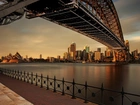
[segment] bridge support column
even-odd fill
[[[113,58],[112,62],[126,62],[127,60],[127,55],[125,50],[113,50]]]

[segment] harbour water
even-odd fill
[[[136,94],[140,94],[140,86],[139,82],[140,78],[140,65],[138,64],[117,65],[111,64],[94,64],[90,63],[85,64],[79,63],[21,63],[17,64],[0,64],[0,67],[9,69],[23,71],[36,73],[39,75],[43,74],[43,76],[47,76],[48,75],[53,78],[55,75],[57,79],[61,79],[63,78],[68,81],[72,81],[74,78],[76,83],[80,83],[84,84],[86,80],[89,86],[90,85],[100,87],[101,87],[102,82],[104,84],[104,88],[121,91],[122,87],[123,87],[125,92],[133,93]]]

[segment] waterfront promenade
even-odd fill
[[[54,92],[50,90],[46,90],[45,88],[41,88],[39,87],[25,82],[11,78],[7,76],[0,74],[0,83],[4,84],[2,85],[0,85],[0,90],[2,87],[4,85],[9,88],[13,91],[15,92],[22,97],[24,97],[20,99],[24,99],[23,98],[27,100],[26,102],[28,101],[35,105],[96,105],[98,104],[88,103],[84,103],[84,100],[78,99],[79,98],[73,99],[72,100],[71,96],[65,95],[64,96],[57,92],[55,94]],[[9,104],[6,105],[31,105],[29,102],[28,104],[22,103],[10,104],[10,102],[9,100]],[[7,99],[3,98],[0,97],[0,102],[4,101],[5,100]],[[3,93],[4,95],[8,94],[8,92],[4,92],[6,93]],[[0,92],[1,94],[2,92],[2,91],[1,89]],[[17,101],[13,100],[14,103]]]

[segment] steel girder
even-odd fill
[[[107,24],[105,24],[98,19],[94,14],[89,11],[90,10],[86,8],[85,5],[81,4],[82,3],[78,1],[74,1],[70,3],[69,2],[69,6],[68,4],[63,8],[47,13],[43,16],[43,18],[56,23],[63,26],[71,29],[89,37],[109,47],[113,49],[124,49],[125,47],[125,46],[123,42],[120,38],[121,37],[116,36],[110,28],[105,25]]]
[[[0,5],[0,25],[5,25],[10,23],[19,19],[23,16],[25,11],[24,12],[24,7],[28,5],[38,1],[39,0],[4,0],[0,2],[4,3]]]
[[[95,16],[99,17],[106,26],[116,35],[124,42],[124,40],[122,30],[119,19],[117,13],[117,12],[113,3],[112,0],[75,0],[78,2],[83,2],[83,3],[87,9],[93,13],[95,13]]]

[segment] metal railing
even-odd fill
[[[46,88],[46,90],[53,90],[53,92],[61,92],[62,95],[68,94],[68,95],[72,96],[72,99],[78,98],[83,99],[85,103],[86,103],[90,102],[95,103],[99,105],[139,105],[140,103],[140,95],[136,94],[132,94],[132,93],[125,92],[123,88],[121,89],[123,90],[119,91],[107,89],[105,89],[102,83],[101,87],[90,86],[86,81],[85,84],[76,83],[74,79],[73,80],[72,82],[66,81],[65,82],[64,77],[62,80],[58,79],[54,76],[54,78],[50,78],[49,76],[45,77],[41,74],[41,75],[31,73],[23,71],[13,70],[8,69],[0,68],[0,72],[1,74],[9,76],[9,77],[17,79],[28,83],[33,84],[37,86],[40,86],[40,88]]]

